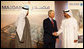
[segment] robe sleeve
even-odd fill
[[[74,40],[78,40],[78,25],[76,20],[76,23],[74,25]]]
[[[57,36],[61,34],[63,31],[63,26],[64,22],[62,20],[62,23],[59,30],[58,29]]]

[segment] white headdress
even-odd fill
[[[65,12],[72,17],[73,17],[72,11],[70,9],[67,9],[63,11]]]

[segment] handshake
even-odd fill
[[[58,36],[56,32],[55,32],[51,34],[54,36]]]

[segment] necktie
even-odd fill
[[[53,27],[54,27],[54,23],[52,18],[51,21],[52,25],[53,23]]]

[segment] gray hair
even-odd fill
[[[48,17],[49,15],[50,14],[52,14],[50,13],[55,11],[53,10],[49,10],[48,13]]]

